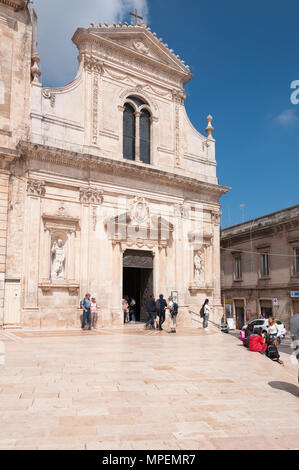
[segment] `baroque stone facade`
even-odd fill
[[[191,124],[186,113],[184,86],[192,77],[189,68],[143,23],[133,26],[127,24],[90,26],[76,30],[73,40],[79,51],[79,64],[77,76],[71,84],[61,88],[43,88],[40,82],[39,58],[36,48],[37,19],[33,9],[25,5],[18,11],[0,0],[0,28],[8,43],[0,46],[0,55],[5,57],[4,66],[1,70],[3,97],[0,107],[1,216],[5,230],[1,230],[0,324],[6,326],[79,326],[79,301],[88,290],[98,298],[102,325],[123,324],[121,301],[124,294],[136,296],[141,313],[144,308],[144,302],[149,293],[169,295],[174,292],[180,305],[179,322],[187,324],[195,323],[203,300],[209,296],[213,307],[211,319],[218,323],[222,315],[220,288],[220,261],[219,198],[229,190],[219,185],[217,179],[212,117],[208,116],[207,136],[200,134]],[[134,122],[134,147],[131,158],[123,158],[126,141],[125,114],[129,104]],[[148,160],[145,164],[141,157],[146,147]],[[15,55],[9,55],[9,44],[14,45]]]

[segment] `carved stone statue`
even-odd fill
[[[65,253],[64,244],[62,239],[58,239],[57,241],[55,240],[52,246],[51,251],[52,256],[51,271],[52,280],[54,281],[61,280],[65,279]]]
[[[195,270],[194,273],[194,277],[195,281],[200,281],[202,270],[203,272],[203,264],[202,255],[198,253],[196,253],[194,257],[194,266]]]

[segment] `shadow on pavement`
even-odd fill
[[[277,381],[273,381],[268,383],[271,387],[276,389],[285,391],[297,397],[299,397],[299,387],[295,385],[290,383]]]

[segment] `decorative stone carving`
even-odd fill
[[[98,73],[102,73],[103,71],[103,62],[100,61],[95,59],[95,58],[85,55],[83,56],[84,64],[84,69],[91,73],[92,72]]]
[[[96,229],[97,221],[97,207],[95,206],[92,207],[92,211],[93,227],[93,231],[97,230]]]
[[[46,191],[45,188],[45,182],[31,179],[27,181],[27,191],[28,195],[40,196],[44,196]]]
[[[19,11],[23,9],[28,5],[29,1],[27,0],[1,0],[0,3],[1,3],[10,7],[14,9],[15,12]]]
[[[33,55],[31,61],[31,68],[32,82],[33,84],[41,86],[39,82],[39,77],[41,76],[41,72],[39,67],[38,64],[40,61],[40,57],[37,53]]]
[[[65,233],[75,234],[80,228],[79,219],[60,214],[54,215],[43,214],[42,217],[45,231],[53,232],[57,231],[61,231]]]
[[[178,104],[183,105],[186,98],[184,91],[180,91],[173,89],[172,92],[172,97],[174,102]]]
[[[188,219],[190,214],[190,206],[183,203],[181,204],[176,204],[174,207],[174,214],[179,217],[186,218]]]
[[[65,263],[66,259],[64,246],[65,242],[60,238],[54,240],[51,249],[51,278],[53,282],[60,281],[65,279]]]
[[[201,280],[201,275],[204,269],[203,256],[201,252],[198,251],[194,253],[194,278],[195,282],[200,282]]]
[[[81,187],[80,192],[80,201],[81,203],[90,204],[102,204],[103,200],[103,192],[102,190],[92,189],[94,188],[82,189]]]
[[[93,114],[92,118],[93,124],[93,144],[95,145],[97,144],[98,136],[98,111],[99,93],[98,78],[98,74],[94,72],[93,83]]]
[[[93,74],[92,107],[92,143],[97,146],[98,136],[98,116],[99,94],[99,74],[103,74],[104,69],[103,66],[103,62],[98,60],[93,57],[84,54],[80,56],[80,61],[83,56],[83,63],[84,69],[88,72]]]
[[[147,223],[147,222],[149,218],[149,207],[147,203],[144,198],[138,197],[136,197],[133,202],[130,209],[129,213],[132,224],[138,226]]]
[[[211,211],[211,221],[213,225],[219,225],[220,223],[220,218],[222,214],[221,211]]]
[[[42,92],[43,97],[50,100],[51,107],[54,108],[56,100],[56,95],[49,89],[44,89]]]
[[[212,124],[213,118],[211,115],[208,115],[207,118],[208,125],[207,126],[206,131],[208,135],[208,139],[212,139],[213,137],[212,135],[215,129],[214,128]]]
[[[149,48],[145,46],[146,45],[142,42],[140,41],[136,41],[132,43],[134,44],[133,45],[134,49],[143,54],[146,54],[146,56],[149,52]]]

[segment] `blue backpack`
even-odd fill
[[[175,302],[173,302],[173,306],[171,310],[171,314],[172,316],[176,316],[178,313],[178,304]]]

